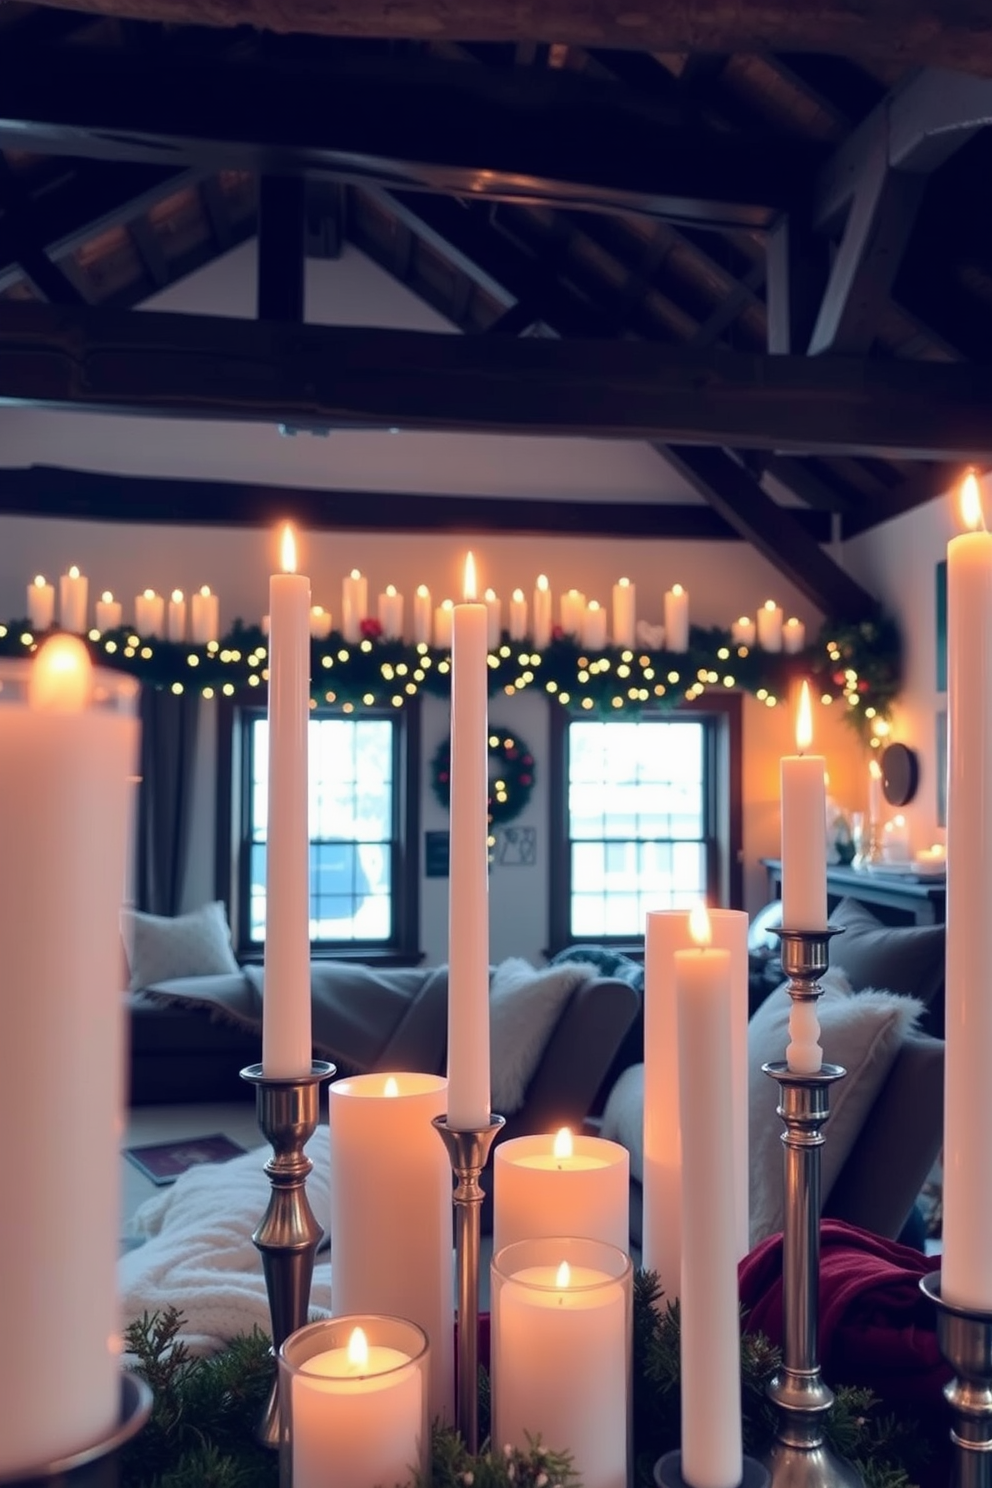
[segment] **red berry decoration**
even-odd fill
[[[489,780],[503,782],[499,797],[490,790],[488,801],[488,817],[490,824],[496,826],[513,820],[526,808],[534,783],[534,758],[528,749],[507,730],[493,725],[490,730],[489,759]],[[431,763],[431,785],[436,797],[443,807],[450,808],[450,741],[444,738],[436,750]]]

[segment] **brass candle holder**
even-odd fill
[[[271,1318],[274,1355],[289,1336],[307,1323],[315,1254],[324,1230],[314,1216],[307,1197],[306,1180],[313,1166],[303,1149],[316,1130],[319,1112],[320,1085],[337,1071],[332,1063],[314,1060],[309,1074],[296,1077],[266,1077],[260,1063],[241,1069],[241,1077],[255,1086],[259,1128],[274,1150],[264,1169],[272,1183],[269,1204],[251,1239],[261,1253]],[[277,1381],[275,1381],[260,1422],[258,1437],[263,1444],[274,1449],[280,1447],[281,1431]]]
[[[861,1488],[862,1480],[855,1467],[832,1452],[825,1440],[824,1421],[835,1397],[820,1373],[818,1350],[822,1128],[829,1115],[829,1087],[847,1074],[841,1066],[820,1063],[818,1068],[792,1069],[786,1061],[763,1065],[764,1072],[779,1083],[779,1114],[784,1121],[783,1362],[767,1390],[779,1413],[775,1437],[766,1459],[773,1488]],[[817,981],[829,965],[829,941],[835,930],[801,931],[782,928],[777,931],[782,943],[782,962],[793,1004],[790,1025],[790,1053],[795,1064],[816,1064],[810,1053],[818,1050],[819,1027],[814,1009],[822,990]]]
[[[922,1278],[920,1288],[937,1309],[937,1340],[941,1353],[955,1371],[955,1377],[944,1388],[944,1394],[951,1408],[953,1417],[950,1434],[953,1450],[951,1488],[992,1488],[992,1314],[951,1304],[942,1298],[939,1271]]]
[[[143,1429],[151,1410],[153,1401],[152,1390],[138,1374],[124,1370],[121,1375],[121,1396],[118,1422],[111,1432],[101,1440],[68,1455],[20,1472],[12,1476],[0,1474],[1,1488],[118,1488],[121,1450]],[[57,1409],[58,1402],[53,1400],[53,1409]]]
[[[458,1298],[456,1424],[468,1451],[474,1454],[478,1451],[478,1341],[481,1208],[485,1193],[478,1182],[494,1140],[505,1124],[503,1116],[491,1115],[489,1126],[475,1129],[458,1130],[450,1126],[446,1116],[435,1117],[432,1123],[443,1141],[457,1181],[453,1195],[456,1219],[456,1265]]]

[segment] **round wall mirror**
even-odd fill
[[[918,782],[918,757],[916,751],[903,744],[894,743],[884,749],[881,756],[882,788],[886,801],[893,806],[901,807],[911,802],[916,793]]]

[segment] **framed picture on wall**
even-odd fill
[[[937,825],[942,828],[946,828],[947,804],[947,710],[943,709],[936,713],[935,761],[936,767],[936,803]]]
[[[936,565],[935,578],[935,630],[936,652],[936,675],[935,683],[937,692],[945,692],[947,687],[947,563],[945,558]]]

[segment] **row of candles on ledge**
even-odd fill
[[[689,642],[689,593],[677,583],[663,597],[663,623],[656,626],[636,617],[636,586],[625,577],[613,585],[611,614],[600,602],[573,588],[559,595],[559,630],[593,651],[607,646],[632,647],[638,640],[654,648],[685,653]],[[132,619],[139,637],[205,645],[220,639],[219,598],[205,585],[188,599],[176,588],[168,598],[149,588],[134,598]],[[795,616],[784,620],[781,606],[768,599],[753,618],[746,615],[732,622],[731,635],[733,645],[796,654],[805,649],[805,625]],[[546,574],[537,578],[530,610],[523,590],[515,588],[509,603],[507,634],[512,642],[527,639],[531,620],[536,648],[545,649],[553,635],[553,596]],[[451,648],[454,602],[448,598],[435,607],[427,585],[417,587],[413,600],[412,642],[447,650]],[[74,565],[58,580],[58,620],[61,629],[77,635],[88,632],[88,578]],[[355,568],[343,580],[339,629],[345,641],[356,643],[361,639],[363,622],[370,618],[367,577]],[[26,589],[28,621],[36,634],[46,633],[56,619],[56,586],[39,573]],[[404,639],[405,597],[390,583],[378,597],[376,614],[381,634],[385,639]],[[124,621],[123,604],[106,590],[94,605],[94,629],[102,634],[120,628]],[[503,603],[492,588],[484,591],[488,648],[499,646],[504,628]],[[309,606],[309,636],[326,640],[334,627],[334,613],[320,605]],[[262,631],[269,632],[270,615],[262,618]]]

